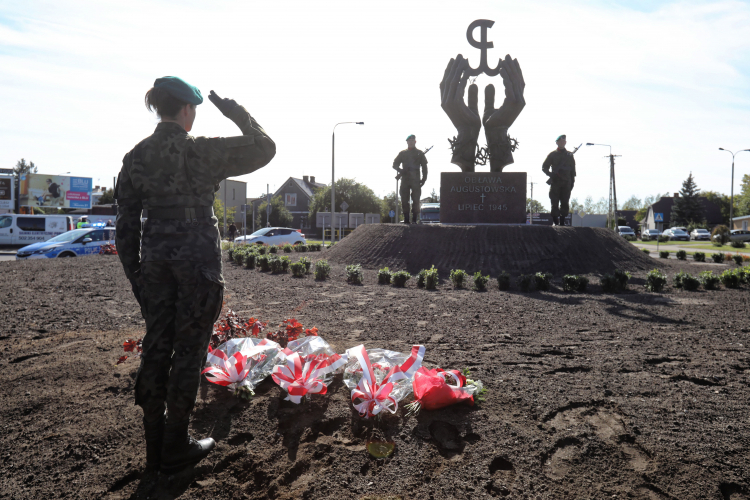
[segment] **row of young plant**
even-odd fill
[[[745,261],[750,261],[750,256],[746,255],[725,253],[720,252],[711,254],[711,257],[714,263],[722,263],[726,260],[732,259],[738,266],[742,266]],[[695,252],[693,255],[693,260],[697,262],[706,262],[706,254],[703,252]],[[676,258],[683,261],[687,259],[687,252],[684,250],[680,250],[675,253]],[[668,251],[659,251],[659,257],[665,259],[669,258],[670,252]],[[642,251],[647,254],[651,254],[649,250],[644,248]]]
[[[720,283],[726,287],[735,289],[740,287],[744,284],[750,283],[750,268],[746,267],[742,267],[723,271],[720,275],[715,275],[709,270],[701,272],[697,277],[683,271],[676,273],[673,278],[673,287],[680,288],[690,291],[697,290],[701,285],[707,290],[714,290],[718,289]],[[657,269],[648,272],[645,286],[647,290],[655,292],[661,292],[668,281],[667,275]]]
[[[300,253],[317,251],[321,251],[322,245],[320,244],[299,244],[295,245],[287,244],[281,246],[260,244],[255,244],[251,245],[241,245],[230,247],[228,251],[229,260],[234,260],[235,255],[242,255],[244,256],[252,254],[259,255],[283,253],[291,253],[295,252]]]

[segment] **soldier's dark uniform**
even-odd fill
[[[550,177],[550,186],[549,195],[551,203],[551,214],[554,221],[562,225],[569,212],[569,201],[576,175],[574,154],[564,149],[560,150],[559,148],[549,153],[543,164],[542,169],[545,174]]]
[[[228,177],[246,174],[266,165],[275,156],[275,143],[241,105],[224,113],[238,125],[243,135],[225,138],[192,137],[176,122],[160,122],[153,133],[125,155],[115,191],[119,209],[116,222],[116,247],[127,277],[132,283],[146,323],[142,357],[135,384],[135,403],[143,408],[145,420],[162,418],[166,406],[168,423],[186,421],[194,405],[213,325],[221,310],[224,286],[218,220],[213,214],[214,193],[219,189],[218,183]],[[148,218],[141,228],[141,214],[145,208]]]
[[[409,200],[411,196],[412,208],[412,222],[417,223],[420,211],[421,188],[424,181],[427,177],[427,160],[424,152],[416,148],[411,149],[405,149],[398,154],[393,163],[393,168],[402,174],[399,192],[401,199],[403,213],[405,222],[409,223]],[[403,164],[403,168],[398,168]],[[420,176],[420,167],[421,169],[421,179]]]

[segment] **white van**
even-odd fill
[[[12,214],[0,214],[0,245],[28,245],[37,242],[42,242],[73,229],[73,224],[72,217],[63,215],[34,215]]]

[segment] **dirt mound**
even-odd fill
[[[489,272],[493,276],[504,270],[512,274],[543,271],[555,274],[602,274],[621,269],[633,272],[660,267],[660,263],[651,258],[611,231],[601,228],[556,227],[548,226],[455,226],[378,224],[361,226],[324,254],[332,262],[343,264],[359,263],[366,268],[389,267],[393,269],[405,269],[413,273],[434,264],[443,274],[455,269]]]

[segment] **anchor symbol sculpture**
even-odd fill
[[[470,76],[477,76],[484,73],[490,76],[495,76],[501,72],[502,60],[499,61],[497,67],[494,69],[489,68],[487,60],[487,49],[494,48],[493,42],[487,40],[487,30],[493,26],[495,22],[491,20],[480,19],[472,22],[467,29],[467,39],[470,45],[481,50],[480,63],[476,70],[469,65],[467,74]],[[477,27],[481,27],[480,41],[478,43],[473,36],[473,32]]]

